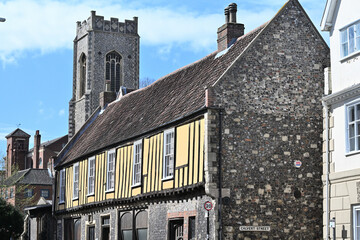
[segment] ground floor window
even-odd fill
[[[100,239],[105,240],[109,240],[110,238],[110,216],[106,216],[102,217],[102,225],[101,234],[102,238]]]
[[[196,230],[195,226],[196,228],[195,216],[191,216],[193,217],[189,217],[188,228],[188,239],[191,240],[196,239],[196,231],[194,230]]]
[[[90,226],[88,227],[87,236],[87,240],[95,240],[95,226]]]
[[[119,239],[122,240],[134,240],[132,239],[141,240],[147,240],[148,220],[148,215],[147,211],[143,210],[136,211],[134,210],[132,211],[125,211],[119,212]]]
[[[355,205],[357,206],[353,206],[352,212],[353,222],[352,220],[353,228],[353,239],[356,240],[360,240],[360,205]]]
[[[81,240],[81,219],[79,218],[70,218],[64,220],[64,239],[71,240]]]

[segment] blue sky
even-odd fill
[[[121,22],[125,19],[131,19],[135,16],[139,17],[140,53],[140,79],[145,78],[156,79],[203,57],[216,50],[216,29],[224,23],[223,9],[232,2],[238,3],[237,21],[245,24],[245,33],[271,19],[286,1],[282,0],[236,0],[232,1],[212,0],[184,0],[180,1],[158,0],[79,1],[72,0],[64,1],[42,0],[0,0],[0,17],[6,17],[6,22],[0,24],[0,105],[1,109],[0,126],[0,157],[6,155],[6,135],[19,127],[32,136],[39,129],[43,142],[67,134],[68,124],[68,103],[71,97],[72,89],[72,49],[75,33],[76,21],[82,21],[88,18],[91,10],[96,10],[97,14],[109,19],[116,16]],[[318,30],[326,0],[299,0]],[[321,33],[328,43],[328,33]],[[34,143],[31,137],[30,144]]]

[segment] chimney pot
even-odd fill
[[[229,9],[230,21],[228,22],[232,23],[236,23],[236,18],[237,8],[237,4],[235,3],[231,3],[228,7]]]
[[[229,16],[230,18],[229,13],[229,7],[227,7],[224,9],[225,17],[225,23],[229,23],[229,19],[230,21]]]

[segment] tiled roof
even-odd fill
[[[25,169],[27,170],[22,170],[15,173],[11,176],[8,178],[4,180],[3,185],[7,186],[11,186],[16,184],[33,185],[52,185],[53,179],[54,178],[50,177],[49,172],[47,169]]]
[[[12,132],[6,136],[5,137],[5,138],[14,137],[29,137],[31,136],[19,128],[18,128],[16,129]]]
[[[152,84],[144,88],[130,93],[124,96],[118,101],[111,103],[102,114],[99,114],[95,120],[85,131],[74,136],[72,141],[60,154],[56,165],[59,166],[76,160],[83,156],[95,153],[100,150],[110,146],[141,135],[149,131],[160,127],[175,120],[189,115],[205,107],[205,87],[210,86],[216,82],[227,69],[266,25],[266,24],[238,38],[232,47],[224,54],[216,58],[217,51],[194,63],[177,70],[170,74],[161,78]]]
[[[39,145],[42,147],[47,147],[56,142],[63,139],[63,138],[67,138],[68,136],[69,135],[65,135],[61,137],[60,137],[44,142]],[[29,152],[32,152],[33,150],[33,148],[29,149]]]

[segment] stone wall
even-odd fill
[[[221,152],[222,158],[223,191],[228,193],[230,198],[229,203],[223,206],[222,217],[225,239],[321,239],[322,233],[322,204],[321,159],[322,113],[321,101],[323,85],[323,68],[329,66],[329,49],[315,29],[296,1],[290,1],[260,35],[215,86],[216,105],[224,109],[222,137],[223,148]],[[240,231],[238,226],[270,226],[271,231]],[[295,160],[303,163],[299,168],[295,167]]]

